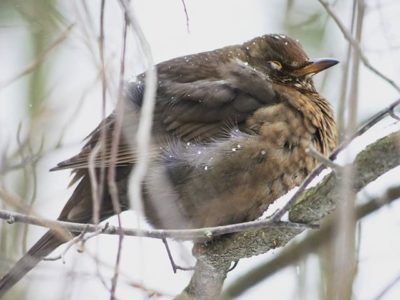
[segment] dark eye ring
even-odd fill
[[[282,68],[282,64],[278,61],[269,61],[269,63],[272,69],[273,68],[275,70],[281,70]]]

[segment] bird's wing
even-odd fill
[[[241,61],[235,60],[220,67],[218,73],[214,77],[184,82],[170,79],[172,77],[164,73],[159,73],[159,78],[154,119],[154,134],[158,135],[160,139],[168,142],[174,139],[185,141],[201,142],[225,136],[232,127],[243,122],[258,108],[274,103],[276,99],[270,80],[262,73],[254,69]],[[125,141],[134,139],[122,136],[114,155],[112,148],[116,117],[114,112],[104,120],[100,124],[88,137],[87,142],[79,154],[58,164],[53,170],[67,169],[72,168],[77,169],[88,168],[90,164],[95,167],[115,165],[119,166],[130,165],[136,161],[137,155],[135,146]],[[133,121],[132,131],[136,131],[139,112],[142,105],[144,90],[144,79],[128,84],[126,98],[127,107],[133,112],[125,114],[124,119]],[[155,159],[160,153],[160,147],[150,148],[150,157]],[[102,128],[104,128],[104,147],[100,148],[96,147],[102,141]]]
[[[213,76],[205,77],[198,80],[183,81],[163,73],[159,76],[157,118],[162,121],[166,131],[184,141],[201,141],[221,137],[235,125],[242,123],[256,110],[260,107],[274,103],[277,99],[270,79],[263,73],[255,69],[244,62],[237,59],[229,62],[222,63],[215,68]],[[196,68],[191,70],[196,73]]]
[[[115,113],[112,113],[98,125],[96,129],[91,132],[86,139],[86,142],[84,146],[78,154],[68,159],[57,164],[58,165],[50,170],[52,171],[66,169],[84,169],[88,168],[90,164],[94,167],[99,167],[103,166],[107,167],[111,165],[115,165],[122,166],[132,164],[136,159],[137,155],[129,143],[125,142],[125,138],[120,138],[118,142],[118,147],[114,149],[112,146],[115,141],[114,138],[116,131],[115,125],[116,123]]]

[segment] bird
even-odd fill
[[[337,64],[338,60],[332,58],[310,59],[307,55],[299,41],[282,34],[266,34],[243,43],[210,51],[174,58],[156,65],[157,82],[148,167],[142,186],[143,209],[145,218],[154,228],[171,229],[186,229],[216,226],[256,220],[278,198],[302,182],[319,162],[307,153],[311,146],[326,157],[337,145],[337,129],[332,108],[327,100],[316,91],[312,76]],[[86,138],[86,142],[79,154],[58,164],[52,171],[72,168],[72,182],[76,187],[60,214],[57,220],[81,223],[91,223],[105,220],[119,212],[129,209],[129,176],[137,161],[138,156],[136,138],[146,86],[146,77],[144,73],[125,85],[123,101],[124,107],[122,114],[112,113]],[[62,236],[51,228],[0,280],[0,296],[4,294],[53,250],[75,235]],[[112,167],[115,172],[114,182],[118,193],[112,191],[106,176]],[[120,139],[113,159],[112,149],[116,134]],[[98,202],[99,208],[95,217],[94,197]],[[122,128],[121,132],[116,130],[118,117]],[[97,189],[92,185],[93,178],[98,182]],[[113,199],[117,195],[117,206]]]

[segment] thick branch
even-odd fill
[[[315,251],[322,245],[332,237],[333,221],[330,217],[323,225],[320,230],[312,232],[305,238],[299,242],[290,244],[290,246],[284,248],[279,254],[269,261],[263,264],[258,266],[240,277],[228,286],[223,294],[227,296],[226,298],[233,298],[237,297],[244,292],[268,277],[285,268],[295,263],[311,252]],[[356,215],[357,219],[361,219],[379,209],[383,206],[392,202],[400,199],[400,185],[387,190],[384,197],[371,199],[365,204],[359,205],[356,209]]]
[[[220,297],[220,292],[230,266],[230,262],[226,261],[218,265],[216,269],[214,265],[202,260],[198,260],[195,267],[196,271],[193,275],[189,284],[183,292],[174,299],[177,300],[187,300],[194,299],[198,300],[219,299]]]

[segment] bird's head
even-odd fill
[[[269,76],[272,81],[285,85],[289,85],[302,90],[313,92],[315,91],[314,85],[312,80],[312,76],[328,68],[337,64],[338,60],[330,58],[326,58],[313,60],[308,57],[299,42],[283,34],[271,34],[258,37],[244,44],[243,47],[250,59],[249,63],[253,66]]]

